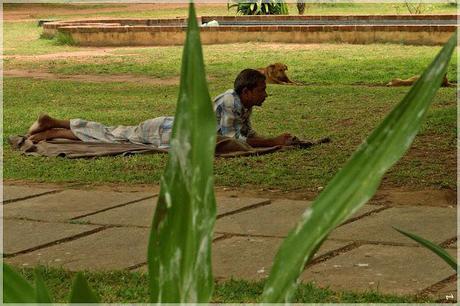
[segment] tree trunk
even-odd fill
[[[306,7],[306,3],[301,0],[297,0],[297,7],[299,15],[303,15]]]

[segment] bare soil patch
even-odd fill
[[[157,3],[129,4],[123,3],[115,4],[99,5],[93,8],[87,4],[71,4],[55,6],[41,4],[25,3],[24,4],[11,6],[5,5],[3,13],[3,20],[8,21],[15,21],[34,20],[38,18],[42,18],[50,15],[50,11],[54,15],[78,15],[102,13],[115,12],[132,12],[150,10],[166,9],[187,8],[188,3]],[[197,4],[196,7],[209,6],[225,6],[225,3],[208,3],[204,4]]]
[[[393,187],[381,186],[369,203],[390,206],[406,206],[404,205],[414,206],[452,207],[457,205],[457,192],[450,189],[436,189],[432,188],[418,189],[411,189],[403,187]],[[308,190],[285,191],[273,189],[256,189],[250,190],[246,189],[222,187],[216,187],[216,193],[228,196],[241,197],[256,197],[276,199],[306,200],[311,201],[315,199],[319,193]]]
[[[432,189],[409,191],[411,190],[405,190],[401,188],[392,188],[390,189],[386,189],[379,192],[379,196],[387,203],[390,205],[399,205],[422,206],[452,207],[457,205],[457,193],[450,189],[439,189],[441,190]]]
[[[353,119],[354,118],[347,118],[340,120],[336,123],[339,125],[345,127],[350,127],[354,125],[355,123]]]
[[[110,53],[118,49],[112,48],[100,48],[98,49],[94,49],[79,51],[62,52],[46,54],[36,55],[7,55],[3,56],[3,59],[11,59],[29,61],[52,60],[56,59],[69,58],[75,58],[82,59],[80,58],[99,57],[114,57],[137,56],[141,55],[136,53],[120,54],[116,54]]]
[[[331,50],[337,48],[337,45],[331,44],[314,44],[312,43],[308,44],[286,43],[263,43],[258,45],[267,50],[280,51],[289,51],[310,50],[315,50],[319,49],[324,50]]]
[[[457,191],[449,189],[436,189],[432,188],[416,189],[411,189],[400,187],[390,187],[382,186],[377,192],[375,196],[370,200],[370,204],[375,204],[391,206],[409,206],[454,207],[457,205]],[[313,192],[309,190],[284,191],[275,189],[256,188],[250,189],[227,187],[221,187],[215,186],[216,196],[220,196],[240,198],[245,197],[253,197],[275,199],[305,200],[310,201],[314,200],[319,192]],[[113,183],[95,184],[89,183],[85,184],[71,183],[54,184],[39,183],[17,180],[8,180],[3,183],[10,185],[26,186],[48,188],[61,188],[84,189],[104,191],[129,192],[159,192],[159,186],[148,184],[123,184]]]
[[[158,78],[133,75],[81,75],[77,74],[73,75],[69,75],[55,74],[47,72],[39,71],[13,70],[7,70],[2,74],[6,77],[20,77],[44,80],[74,81],[79,82],[99,83],[120,82],[125,83],[125,82],[142,84],[157,85],[178,85],[181,78],[177,77],[162,79]]]
[[[316,50],[320,49],[323,50],[332,50],[337,48],[337,44],[330,44],[326,43],[320,44],[307,43],[309,44],[287,43],[278,43],[256,42],[241,42],[243,43],[221,44],[213,44],[212,47],[213,52],[218,53],[221,51],[229,52],[230,51],[252,50],[253,49],[271,51],[287,51],[285,52],[293,51]],[[205,51],[208,45],[204,45],[203,47]]]

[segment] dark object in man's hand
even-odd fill
[[[295,136],[294,136],[291,141],[291,145],[300,148],[307,148],[320,144],[327,143],[331,142],[331,141],[330,137],[328,137],[322,138],[316,141],[302,140]]]

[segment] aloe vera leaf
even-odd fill
[[[180,88],[167,166],[160,183],[161,187],[158,203],[152,223],[148,251],[149,286],[151,302],[185,303],[190,302],[208,302],[212,295],[213,283],[211,259],[212,232],[215,220],[216,208],[213,186],[213,164],[216,135],[216,123],[206,79],[199,31],[196,20],[194,5],[190,4],[187,35],[183,52]]]
[[[36,303],[36,298],[35,291],[31,284],[26,281],[20,274],[13,270],[10,266],[3,262],[3,302],[8,303]]]
[[[314,250],[327,236],[333,229],[368,201],[375,193],[385,172],[407,151],[416,135],[432,100],[443,79],[449,60],[456,45],[457,40],[455,32],[440,52],[403,99],[361,145],[346,164],[335,176],[310,207],[305,211],[297,225],[283,242],[275,258],[273,267],[266,283],[262,297],[263,302],[290,302],[297,285],[297,280],[305,265],[311,258]]]
[[[82,273],[78,272],[73,282],[70,295],[69,303],[99,303],[99,298],[90,288]]]
[[[405,231],[395,227],[392,227],[396,230],[402,234],[419,243],[420,244],[433,252],[441,258],[448,264],[456,271],[458,270],[458,266],[456,260],[445,251],[444,249],[430,241],[412,233]]]

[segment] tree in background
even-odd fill
[[[306,7],[306,3],[302,0],[297,0],[297,4],[296,4],[298,12],[299,15],[303,15],[305,11]]]

